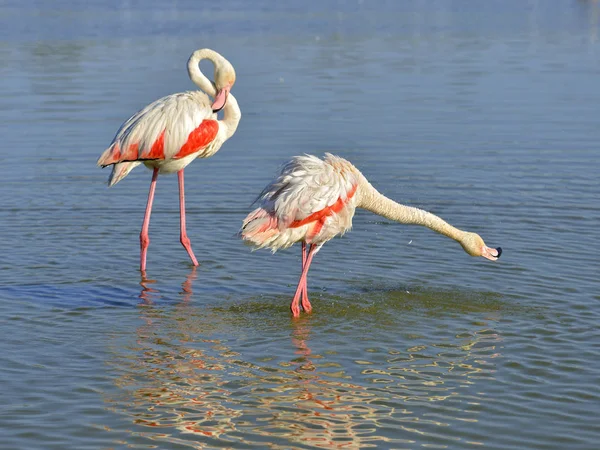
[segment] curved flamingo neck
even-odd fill
[[[210,49],[204,49],[196,50],[190,57],[188,61],[188,73],[191,80],[204,92],[214,98],[218,92],[214,82],[208,79],[201,71],[199,65],[201,60],[206,59],[210,60],[213,64],[215,68],[215,73],[222,68],[223,65],[230,66],[230,64],[218,53]],[[219,123],[223,141],[229,139],[235,132],[241,118],[241,113],[237,101],[233,95],[229,92],[223,111],[223,119]]]
[[[394,221],[405,224],[412,224],[425,226],[441,234],[460,242],[465,238],[466,232],[454,227],[439,217],[429,212],[418,208],[402,205],[386,197],[380,193],[368,182],[364,176],[361,176],[360,194],[357,206]]]
[[[224,128],[224,133],[225,139],[230,138],[235,132],[238,126],[239,122],[241,118],[241,112],[237,101],[233,95],[229,93],[226,103],[225,107],[223,109],[223,120],[219,121],[220,126]]]
[[[201,60],[206,59],[210,60],[214,64],[215,69],[220,65],[223,58],[215,51],[208,49],[201,49],[195,51],[190,57],[188,61],[188,73],[191,80],[204,92],[214,98],[217,92],[214,83],[205,76],[200,69],[199,64]]]

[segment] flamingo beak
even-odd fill
[[[212,105],[212,109],[213,113],[217,113],[218,112],[225,106],[229,92],[231,88],[231,86],[227,86],[220,90],[219,90],[215,96],[214,101]]]
[[[482,254],[482,256],[490,260],[495,261],[500,258],[500,257],[502,253],[502,249],[501,247],[495,248],[491,248],[486,246],[485,245]]]

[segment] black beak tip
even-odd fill
[[[218,108],[220,109],[213,109],[212,112],[214,113],[218,113],[222,108]]]
[[[496,249],[498,253],[497,258],[501,258],[499,257],[501,256],[503,251],[501,247],[500,247],[496,248]]]

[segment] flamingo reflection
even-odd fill
[[[200,302],[193,290],[196,272],[192,271],[181,284],[177,302],[157,307],[157,298],[167,297],[167,291],[159,292],[155,280],[143,279],[141,296],[144,306],[138,310],[143,323],[137,328],[132,345],[115,349],[113,365],[118,368],[120,394],[109,401],[132,419],[135,435],[201,448],[216,446],[256,445],[263,447],[276,447],[275,442],[281,443],[281,448],[308,446],[316,448],[363,448],[372,444],[387,447],[412,446],[433,427],[449,428],[453,422],[439,423],[424,413],[435,403],[439,409],[451,396],[451,407],[455,408],[465,386],[476,383],[479,376],[492,374],[494,368],[492,359],[499,356],[498,344],[502,338],[496,331],[478,324],[476,329],[457,335],[453,341],[406,346],[386,352],[376,364],[352,366],[352,362],[337,354],[331,343],[323,342],[323,326],[313,314],[294,321],[276,316],[274,324],[264,325],[265,316],[232,308],[198,306]],[[358,341],[353,344],[366,356],[369,345]],[[458,412],[476,423],[476,412],[465,411]],[[282,351],[274,351],[272,345],[275,340]],[[474,399],[473,390],[468,390],[469,403]]]

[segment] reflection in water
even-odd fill
[[[197,276],[195,268],[184,280],[177,304],[164,304],[166,295],[160,293],[154,281],[143,278],[139,312],[142,323],[136,330],[134,344],[112,348],[111,362],[119,373],[118,384],[122,391],[118,396],[106,400],[119,412],[130,416],[134,426],[133,435],[198,448],[240,443],[272,448],[307,447],[332,448],[362,448],[416,443],[426,437],[429,442],[460,442],[465,445],[481,443],[469,437],[470,428],[476,423],[481,394],[474,389],[477,378],[493,378],[500,336],[481,322],[472,330],[441,343],[414,345],[382,350],[371,348],[368,340],[350,342],[348,348],[337,344],[346,338],[343,327],[321,323],[316,315],[292,321],[287,316],[274,326],[264,324],[264,317],[240,316],[239,310],[201,307],[201,299],[193,296],[193,283]],[[324,351],[313,351],[312,341]],[[446,432],[452,426],[452,439]]]
[[[152,288],[152,285],[156,283],[156,280],[147,278],[146,271],[141,271],[141,279],[140,284],[142,287],[139,297],[142,301],[143,304],[150,305],[160,298],[160,292],[156,289]],[[189,301],[193,293],[192,286],[192,282],[197,279],[197,268],[194,266],[182,284],[181,301],[185,302]]]
[[[142,301],[143,305],[144,304],[150,305],[154,303],[153,295],[159,295],[159,290],[151,288],[152,284],[156,283],[156,280],[150,279],[147,278],[145,272],[142,272],[142,278],[140,284],[142,287],[139,297]]]

